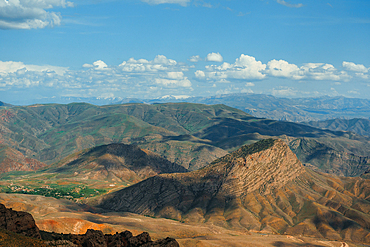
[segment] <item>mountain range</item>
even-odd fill
[[[283,98],[270,95],[246,93],[239,93],[237,94],[227,94],[205,97],[174,96],[168,95],[156,99],[118,98],[71,97],[44,98],[29,102],[18,102],[18,104],[46,104],[52,102],[63,104],[78,102],[85,102],[98,105],[138,103],[152,104],[159,103],[177,103],[182,102],[208,104],[211,105],[218,104],[222,104],[239,109],[256,117],[297,122],[325,120],[340,118],[346,119],[359,118],[370,119],[370,100],[355,98],[349,98],[341,96],[330,97],[328,96],[304,98]],[[12,105],[3,103],[3,105],[10,106]]]
[[[283,141],[274,139],[266,139],[251,145],[244,146],[237,150],[213,162],[208,166],[193,172],[178,174],[166,174],[155,176],[127,188],[106,195],[101,201],[99,206],[109,210],[128,212],[175,219],[184,222],[193,222],[212,224],[231,229],[244,229],[260,231],[267,233],[298,235],[304,235],[319,238],[370,243],[370,223],[369,180],[360,178],[342,178],[315,172],[303,166],[295,155]]]
[[[133,104],[98,106],[82,103],[75,103],[66,105],[51,104],[47,105],[18,106],[0,110],[1,117],[0,122],[0,142],[23,153],[26,157],[38,160],[49,165],[59,161],[72,154],[96,146],[114,143],[136,144],[140,147],[151,151],[190,170],[195,170],[202,167],[245,144],[249,144],[268,137],[278,137],[287,142],[303,163],[314,166],[321,170],[339,175],[357,176],[366,171],[369,158],[370,139],[350,132],[324,130],[297,123],[257,118],[237,109],[222,105],[209,105],[188,103],[144,104]],[[333,164],[330,160],[334,156],[349,156],[335,164],[336,168],[332,169]],[[304,137],[307,141],[300,141]],[[300,148],[296,147],[299,142]]]

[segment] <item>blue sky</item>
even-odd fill
[[[36,102],[41,99],[51,102],[60,96],[89,97],[120,97],[153,98],[171,95],[182,97],[193,96],[207,96],[226,93],[244,92],[269,94],[279,97],[313,97],[325,95],[370,98],[370,15],[370,1],[366,0],[285,0],[217,0],[213,1],[191,0],[92,0],[0,0],[0,100],[9,103]]]

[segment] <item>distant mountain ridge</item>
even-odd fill
[[[227,228],[255,230],[269,233],[284,233],[292,235],[300,235],[337,240],[345,240],[366,243],[370,243],[370,203],[368,199],[370,181],[361,178],[341,179],[337,177],[317,173],[304,167],[285,143],[280,140],[267,139],[248,146],[243,147],[217,160],[205,168],[185,174],[166,174],[153,177],[125,189],[106,195],[99,206],[109,210],[130,212],[154,216],[171,218],[186,222],[210,223]]]
[[[240,93],[235,94],[225,94],[206,97],[191,97],[182,95],[180,96],[167,95],[163,97],[155,99],[122,98],[118,97],[109,98],[91,97],[69,97],[45,98],[28,102],[22,102],[16,103],[21,105],[34,104],[43,104],[52,102],[62,104],[77,102],[84,102],[97,105],[137,103],[153,104],[156,103],[177,103],[182,102],[208,104],[222,104],[242,110],[256,117],[297,122],[302,122],[324,120],[338,118],[350,119],[351,118],[370,118],[370,100],[366,99],[353,98],[349,98],[342,96],[338,96],[332,97],[328,96],[305,98],[282,98],[264,94]]]
[[[222,104],[242,110],[256,117],[296,122],[324,120],[336,118],[370,118],[370,100],[366,99],[351,98],[347,98],[343,96],[329,97],[329,96],[306,98],[279,98],[271,95],[244,93],[238,93],[236,94],[225,94],[207,97],[197,97],[181,98],[177,99],[173,97],[169,97],[149,100],[141,100],[142,103],[156,103],[179,102],[183,102],[207,104]],[[125,100],[116,103],[126,102]]]
[[[335,131],[350,131],[360,135],[369,136],[370,136],[370,120],[368,119],[359,118],[349,119],[344,119],[334,118],[336,119],[332,119],[323,121],[315,121],[303,122],[303,123],[313,127],[324,129],[327,129]]]

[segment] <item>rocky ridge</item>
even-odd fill
[[[243,147],[215,161],[205,168],[193,172],[182,174],[164,174],[153,177],[127,188],[107,195],[99,206],[109,210],[130,212],[154,216],[176,219],[183,222],[194,222],[218,225],[227,228],[259,231],[273,233],[283,233],[335,240],[345,240],[370,243],[370,181],[360,178],[343,178],[315,172],[303,166],[296,156],[282,140],[268,139]]]
[[[114,143],[112,144],[104,145],[88,149],[74,157],[70,157],[60,162],[55,166],[47,170],[51,172],[59,174],[73,174],[76,179],[93,179],[119,181],[138,182],[149,177],[162,173],[188,172],[186,168],[171,162],[150,151],[142,149],[135,145],[129,145],[121,143]]]

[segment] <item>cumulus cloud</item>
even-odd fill
[[[205,76],[206,76],[204,72],[200,70],[198,70],[195,72],[195,76],[198,78],[205,78]]]
[[[129,72],[137,72],[141,73],[146,72],[152,72],[165,71],[170,70],[177,66],[177,62],[175,60],[169,59],[162,55],[157,55],[153,61],[149,61],[145,59],[134,60],[136,59],[132,58],[131,58],[127,61],[125,61],[118,66],[124,71]]]
[[[63,75],[67,70],[69,68],[53,66],[48,65],[44,66],[32,65],[25,65],[25,64],[21,62],[7,61],[6,62],[0,61],[0,75],[2,74],[6,74],[18,72],[19,73],[23,73],[27,71],[44,72],[49,72],[47,73],[53,72],[59,75]]]
[[[347,80],[351,78],[345,71],[338,71],[334,66],[330,64],[318,63],[308,63],[306,64],[300,68],[302,72],[307,77],[316,80]]]
[[[223,58],[220,53],[215,53],[211,52],[213,53],[209,53],[206,58],[206,61],[221,62],[223,61]]]
[[[195,76],[200,79],[205,78],[211,80],[215,80],[220,82],[224,81],[228,79],[261,79],[265,78],[265,74],[261,73],[266,69],[266,65],[259,61],[258,61],[253,57],[246,55],[242,54],[239,58],[236,59],[235,63],[231,64],[224,62],[222,65],[218,66],[215,65],[207,66],[205,71],[199,71],[195,72]]]
[[[304,76],[302,72],[298,67],[298,66],[294,64],[290,64],[286,61],[282,60],[274,60],[276,59],[269,61],[267,65],[268,69],[267,71],[270,75],[278,77],[284,77],[294,79],[302,79]]]
[[[334,66],[330,64],[320,63],[307,63],[300,67],[294,64],[290,64],[286,61],[282,60],[277,60],[273,59],[267,63],[267,68],[266,73],[272,76],[279,77],[283,77],[292,79],[297,80],[305,79],[324,80],[347,80],[352,77],[344,71],[338,71]]]
[[[179,79],[175,80],[160,78],[156,78],[155,81],[158,84],[160,84],[167,87],[191,87],[191,83],[186,77],[183,79]]]
[[[178,4],[185,7],[190,1],[191,0],[141,0],[141,1],[152,5],[165,4]]]
[[[303,4],[302,3],[296,4],[292,4],[287,2],[283,0],[277,0],[277,4],[278,3],[287,7],[294,8],[298,8],[303,7]]]
[[[197,62],[201,60],[200,56],[198,55],[194,56],[193,56],[188,60],[191,62]]]
[[[60,25],[62,19],[60,13],[53,12],[49,10],[55,7],[73,7],[73,3],[65,0],[41,0],[43,1],[35,0],[0,0],[0,29],[27,29],[44,28],[48,26],[52,27],[55,26]]]
[[[97,70],[103,70],[108,69],[108,65],[104,62],[101,60],[97,60],[99,61],[95,61],[93,64],[94,68]]]
[[[362,73],[366,73],[370,70],[367,68],[362,64],[356,64],[352,62],[349,62],[343,61],[342,65],[346,70],[351,71]]]
[[[98,60],[91,64],[84,63],[81,70],[70,70],[67,68],[51,66],[26,65],[21,62],[0,62],[0,87],[4,90],[15,88],[19,89],[32,87],[39,91],[49,89],[65,95],[79,95],[82,97],[108,95],[112,96],[118,93],[120,96],[130,94],[129,97],[142,97],[149,94],[151,98],[157,94],[168,93],[186,93],[191,91],[192,83],[184,73],[188,68],[183,64],[178,64],[175,60],[169,59],[162,55],[158,55],[152,60],[140,59],[136,60],[131,58],[117,66],[108,65],[103,60]]]

